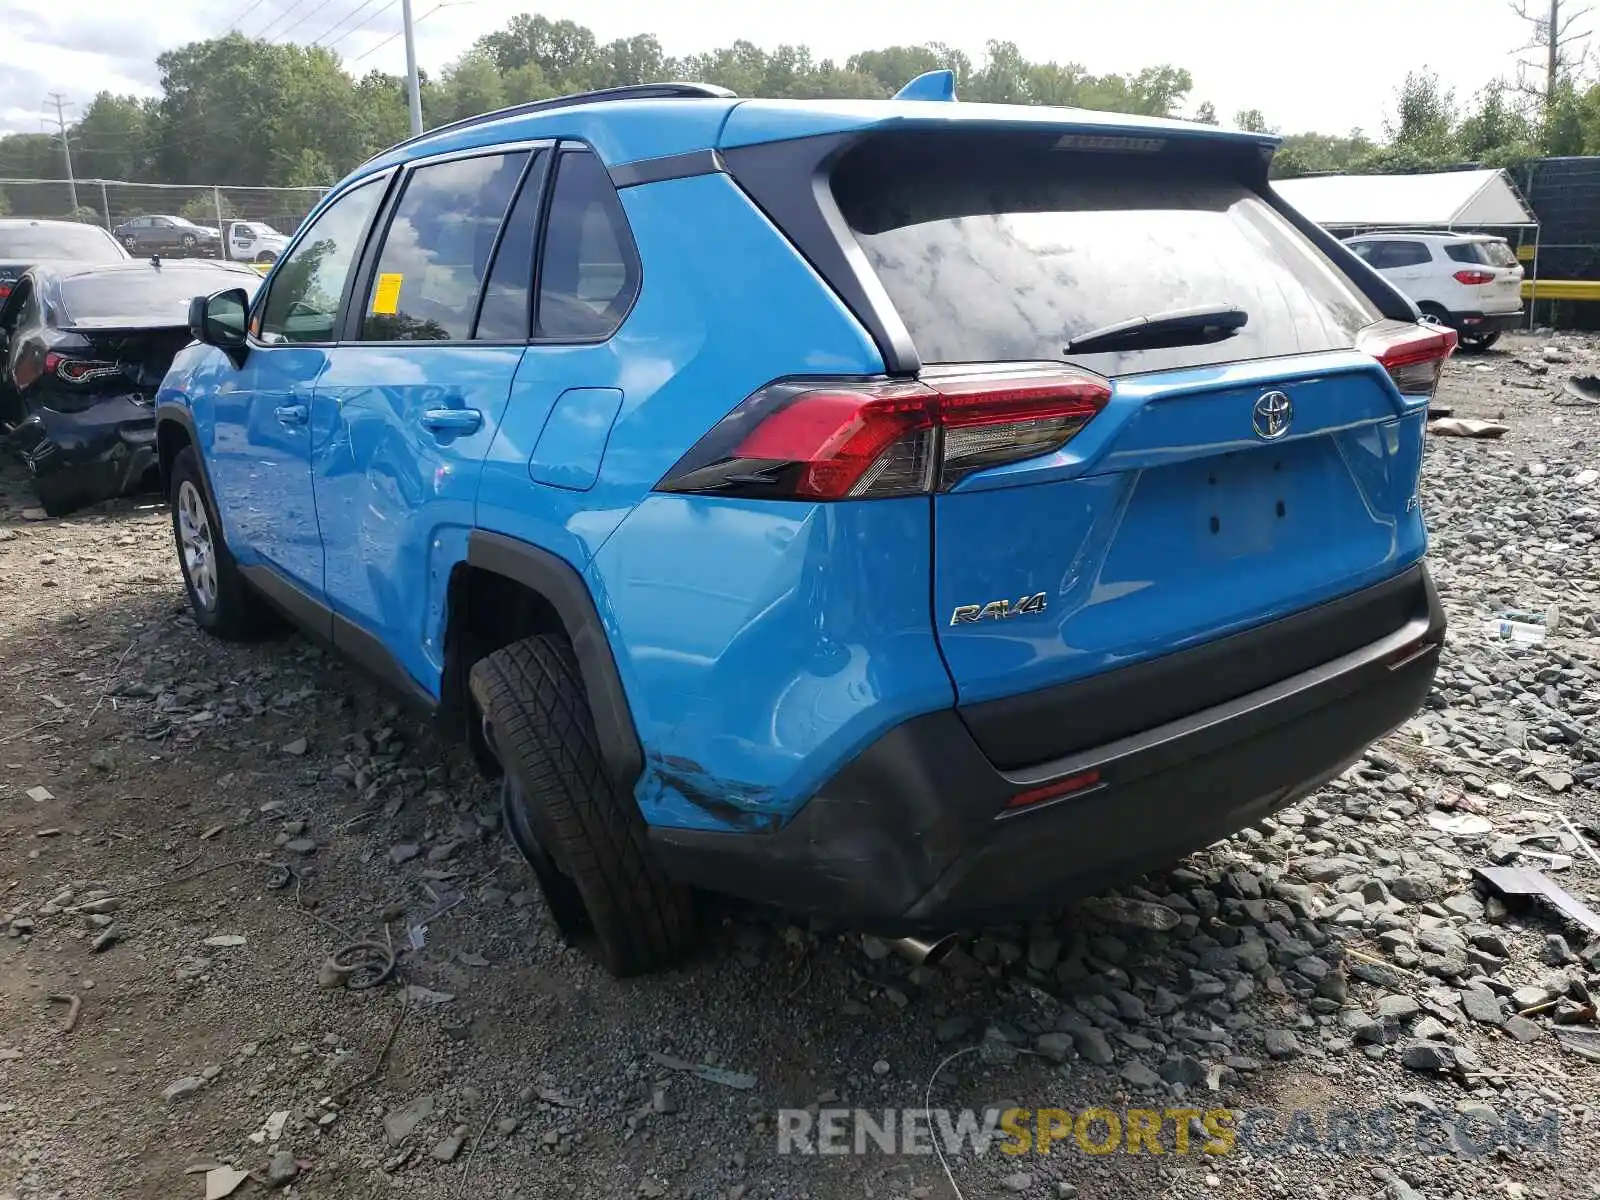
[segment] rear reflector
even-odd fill
[[[1020,792],[1008,800],[1005,807],[1009,809],[1017,809],[1095,788],[1102,782],[1099,769],[1092,769],[1072,776]]]
[[[1391,329],[1365,332],[1358,339],[1357,348],[1378,360],[1403,395],[1431,396],[1436,388],[1446,360],[1456,350],[1458,339],[1454,330],[1434,324],[1399,325]]]
[[[1455,272],[1453,276],[1456,281],[1464,285],[1481,285],[1493,282],[1495,277],[1492,272],[1483,270],[1464,269]]]
[[[912,381],[785,380],[759,390],[701,439],[658,483],[658,491],[821,501],[914,495],[946,490],[972,472],[1053,452],[1068,442],[1110,400],[1111,386],[1104,378],[1073,369],[1036,368],[1023,372],[1001,369],[935,375]]]

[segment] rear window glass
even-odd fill
[[[1478,244],[1488,264],[1498,267],[1506,267],[1518,265],[1517,256],[1506,242],[1497,240]]]
[[[90,261],[119,261],[127,257],[116,243],[103,231],[94,226],[58,225],[0,226],[0,260],[33,262],[47,260]]]
[[[153,268],[146,272],[120,271],[65,278],[60,286],[64,323],[126,321],[135,326],[186,325],[190,301],[196,296],[241,286],[251,296],[260,280],[252,274],[220,270],[160,270]]]
[[[1249,321],[1234,337],[1207,345],[1074,355],[1071,360],[1112,375],[1352,347],[1358,331],[1381,315],[1317,249],[1244,184],[1159,161],[1038,151],[958,163],[923,149],[912,155],[853,155],[833,174],[832,185],[841,210],[900,314],[924,362],[1062,360],[1069,339],[1111,324],[1190,307],[1232,306],[1247,311]]]

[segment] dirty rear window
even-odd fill
[[[1446,246],[1446,253],[1454,260],[1466,263],[1474,263],[1496,267],[1508,267],[1518,265],[1517,257],[1506,242],[1498,240],[1455,243]]]
[[[135,327],[186,325],[189,305],[193,297],[241,286],[250,296],[260,280],[248,274],[219,270],[190,271],[152,270],[143,272],[125,270],[66,278],[61,283],[61,305],[64,311],[63,325],[81,322],[102,323],[124,321]]]
[[[1358,330],[1380,317],[1375,308],[1323,255],[1245,184],[1195,161],[1153,161],[1134,154],[1088,155],[1053,152],[956,157],[923,147],[911,152],[852,155],[831,178],[835,198],[925,362],[1058,360],[1073,337],[1110,324],[1183,308],[1227,306],[1245,309],[1250,321],[1234,337],[1209,345],[1074,355],[1071,360],[1112,375],[1352,347]]]
[[[56,260],[99,262],[124,260],[127,256],[110,236],[96,227],[63,224],[59,225],[0,225],[0,260],[33,262]]]

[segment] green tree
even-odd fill
[[[432,89],[425,112],[426,124],[433,125],[442,124],[502,108],[508,104],[504,80],[492,57],[482,50],[473,50],[443,71],[439,85]]]
[[[1506,83],[1497,80],[1485,87],[1477,98],[1477,105],[1460,123],[1454,135],[1455,150],[1462,159],[1496,166],[1510,165],[1532,156],[1535,150],[1536,130]],[[1581,154],[1582,128],[1579,120],[1576,129],[1576,141]],[[1576,115],[1576,97],[1572,109]]]
[[[1395,120],[1385,123],[1392,157],[1395,162],[1446,163],[1458,155],[1453,133],[1456,115],[1453,93],[1442,86],[1436,73],[1424,69],[1419,72],[1409,72],[1404,83],[1397,91]]]
[[[1234,119],[1235,127],[1246,132],[1259,133],[1268,133],[1273,132],[1268,125],[1264,116],[1259,109],[1252,108],[1237,112]]]
[[[1193,120],[1198,123],[1217,127],[1220,123],[1215,106],[1211,101],[1204,101],[1197,108]]]
[[[76,172],[84,177],[136,181],[149,180],[154,166],[151,142],[156,115],[154,103],[132,96],[119,96],[103,91],[87,106],[82,118],[71,132]]]

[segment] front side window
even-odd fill
[[[463,340],[469,338],[479,293],[498,233],[529,155],[525,151],[452,160],[418,167],[409,176],[386,233],[366,299],[360,337],[368,341]]]
[[[352,188],[319,215],[277,269],[255,332],[258,339],[269,344],[332,342],[343,292],[366,229],[382,197],[384,188],[373,181]]]
[[[634,243],[620,202],[607,171],[593,153],[568,151],[560,156],[552,196],[539,279],[537,336],[552,340],[597,341],[611,336],[626,316],[640,285],[640,270]]]

